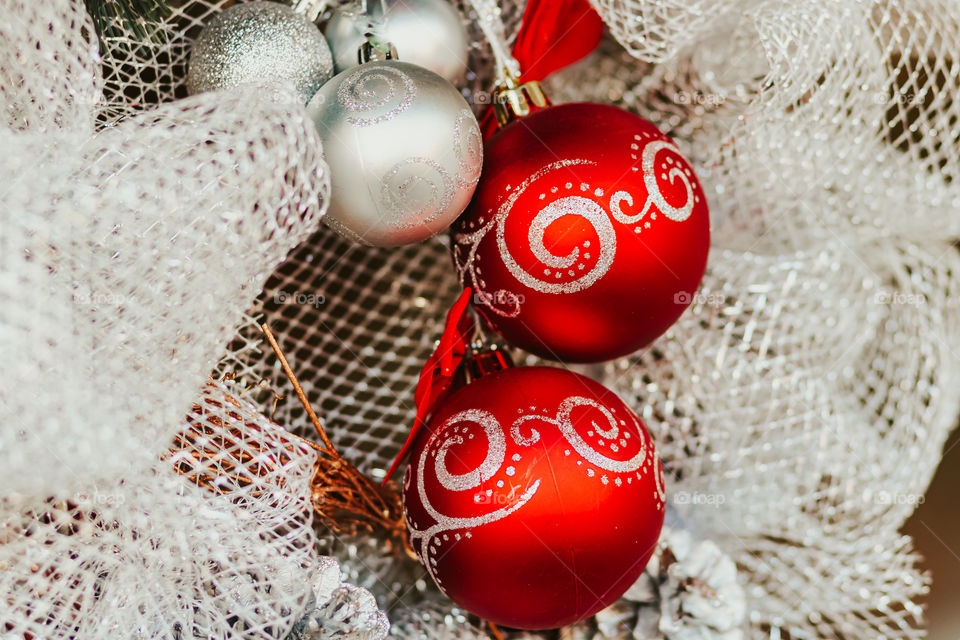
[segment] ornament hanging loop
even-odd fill
[[[509,52],[499,6],[492,0],[470,0],[477,14],[477,22],[488,42],[494,56],[497,72],[493,94],[493,111],[498,125],[502,127],[517,118],[525,116],[537,109],[551,105],[538,81],[519,82],[522,71],[518,61]]]
[[[512,80],[515,84],[521,72],[519,62],[510,54],[505,35],[505,30],[501,15],[501,9],[495,0],[469,0],[477,15],[477,23],[491,48],[498,71],[495,80],[496,86],[504,86]]]

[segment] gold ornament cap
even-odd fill
[[[503,84],[495,88],[493,98],[494,112],[499,126],[504,126],[516,119],[528,115],[533,111],[551,104],[538,81],[530,81],[520,84],[513,76],[508,74]]]

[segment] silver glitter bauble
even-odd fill
[[[367,14],[336,11],[328,23],[325,32],[338,73],[358,65],[358,49],[366,40],[365,33],[373,32],[376,39],[393,44],[400,60],[419,65],[440,75],[452,83],[459,81],[466,71],[469,42],[461,17],[453,6],[443,0],[367,0]]]
[[[410,63],[395,61],[373,61],[337,75],[320,89],[306,108],[319,130],[330,170],[332,190],[326,222],[344,236],[361,243],[379,246],[394,246],[419,242],[444,230],[467,207],[481,172],[483,145],[477,121],[457,89],[435,73]]]
[[[278,81],[291,83],[304,105],[333,74],[333,65],[330,50],[320,30],[304,16],[293,11],[290,7],[274,2],[259,1],[233,5],[214,17],[203,29],[193,45],[188,66],[187,89],[192,94],[210,90],[234,87],[251,82]]]

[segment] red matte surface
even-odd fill
[[[442,403],[416,447],[404,481],[404,502],[408,519],[422,532],[440,523],[443,530],[427,541],[414,535],[414,546],[443,591],[460,605],[484,619],[509,627],[529,629],[555,628],[584,619],[618,599],[643,571],[659,537],[664,515],[662,471],[651,440],[639,420],[615,394],[594,381],[562,369],[543,367],[519,367],[486,376],[454,393]],[[495,417],[506,444],[502,461],[488,478],[467,489],[449,490],[438,480],[438,464],[450,474],[467,474],[481,466],[492,442],[478,422],[449,420],[464,410],[483,410]],[[573,397],[586,398],[608,409],[618,428],[612,439],[597,433],[610,427],[608,416],[594,406],[578,406],[569,413],[572,429],[594,450],[609,460],[626,461],[634,457],[642,461],[630,472],[605,470],[583,455],[550,419],[556,417],[562,402]],[[509,506],[536,484],[536,490],[530,500],[504,517],[479,526],[443,527],[441,520],[475,518]],[[512,427],[519,416],[530,414],[543,417],[522,421],[514,434]],[[450,440],[444,460],[439,464],[437,451]],[[534,429],[540,435],[537,442],[523,446]],[[418,487],[421,477],[429,508],[425,506]]]
[[[637,224],[622,223],[611,215],[610,197],[618,191],[629,192],[634,204],[621,203],[622,211],[630,216],[641,211],[648,194],[640,161],[647,143],[670,140],[650,123],[629,112],[607,105],[576,103],[550,107],[510,123],[486,143],[483,174],[470,206],[451,228],[454,237],[476,230],[496,216],[506,217],[503,226],[504,244],[522,270],[535,278],[552,282],[556,271],[545,277],[545,265],[532,253],[529,236],[532,220],[549,204],[566,196],[580,196],[599,203],[615,229],[615,257],[607,272],[590,287],[571,293],[548,293],[525,285],[507,268],[494,228],[480,241],[473,262],[482,275],[482,287],[467,277],[464,283],[494,294],[500,290],[513,293],[522,301],[517,317],[505,317],[482,305],[475,305],[493,328],[512,344],[548,359],[573,362],[596,362],[626,355],[650,343],[674,323],[692,300],[705,270],[710,240],[708,207],[704,193],[688,162],[678,152],[666,148],[655,153],[656,184],[667,204],[681,208],[687,199],[687,187],[664,167],[688,171],[695,205],[686,220],[675,221],[660,213],[656,206]],[[544,245],[549,253],[564,257],[577,246],[588,270],[598,263],[600,237],[587,218],[569,214],[556,220],[546,229]],[[539,172],[560,161],[577,161],[573,165],[551,169],[532,181],[507,213],[503,209],[506,199]],[[458,251],[461,273],[466,265],[469,251]]]

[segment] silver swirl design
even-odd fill
[[[608,271],[613,262],[616,250],[616,233],[605,210],[596,201],[580,196],[568,196],[552,202],[539,211],[531,222],[528,234],[529,248],[541,264],[552,269],[568,269],[574,265],[580,256],[579,248],[575,247],[567,256],[556,256],[547,249],[544,242],[545,230],[555,221],[567,215],[575,215],[586,219],[597,233],[599,245],[599,255],[595,264],[582,275],[575,279],[563,282],[550,282],[534,276],[518,264],[507,246],[504,229],[507,216],[500,217],[497,229],[497,238],[499,251],[506,267],[515,278],[529,288],[546,293],[572,293],[588,288]]]
[[[439,512],[432,504],[426,491],[425,474],[431,467],[443,489],[455,492],[462,492],[476,489],[496,475],[504,465],[506,457],[506,436],[497,418],[490,412],[478,409],[467,409],[447,418],[431,435],[416,462],[416,485],[421,504],[435,524],[421,530],[406,511],[405,517],[410,531],[410,541],[415,545],[428,572],[441,589],[445,588],[437,572],[437,556],[446,532],[476,528],[498,521],[519,510],[535,496],[541,484],[541,478],[535,479],[511,502],[495,510],[475,516],[465,517],[450,516]],[[621,437],[620,425],[611,410],[593,399],[580,396],[570,396],[561,402],[554,417],[538,414],[522,414],[511,425],[510,436],[517,445],[527,448],[538,442],[542,436],[538,430],[531,427],[525,436],[520,430],[529,422],[538,421],[557,427],[563,437],[582,458],[599,469],[621,474],[639,471],[649,452],[660,463],[635,416],[630,414],[639,434],[639,451],[628,460],[615,460],[598,451],[585,441],[572,424],[573,410],[587,406],[602,414],[602,425],[593,419],[590,424],[597,435],[610,441]],[[487,442],[487,453],[483,461],[475,468],[460,474],[451,473],[445,463],[453,448],[466,443],[471,425],[479,426]],[[662,467],[657,467],[657,488],[663,502]],[[404,479],[405,491],[409,484],[410,466]],[[590,468],[588,476],[595,474]],[[432,456],[434,464],[428,465]]]
[[[659,140],[648,143],[644,148],[641,165],[644,176],[644,181],[648,191],[648,198],[667,218],[679,222],[686,220],[691,215],[694,202],[693,190],[689,179],[678,165],[674,165],[666,173],[672,185],[678,177],[686,189],[686,199],[683,207],[676,208],[667,203],[660,190],[655,168],[656,154],[663,150],[669,150],[683,157],[678,148],[670,142]]]
[[[394,216],[390,223],[396,228],[417,227],[435,220],[447,209],[455,194],[454,182],[447,170],[436,162],[427,158],[412,157],[397,163],[382,177],[380,194],[383,208]]]
[[[573,424],[571,418],[572,411],[579,407],[591,407],[601,412],[608,423],[606,428],[600,426],[595,422],[591,423],[597,434],[608,439],[616,438],[619,434],[619,425],[609,409],[592,399],[580,396],[573,396],[564,400],[559,407],[556,420],[557,425],[567,442],[586,460],[597,467],[609,471],[619,473],[626,473],[633,472],[639,469],[647,455],[645,439],[641,438],[639,452],[628,460],[616,460],[608,457],[595,449],[580,436]]]
[[[617,221],[626,224],[634,224],[642,220],[654,206],[670,220],[680,222],[686,220],[691,214],[695,200],[690,179],[679,165],[675,164],[665,171],[665,175],[672,185],[679,178],[686,191],[686,197],[684,205],[678,209],[667,203],[660,189],[655,166],[657,154],[662,151],[671,151],[682,157],[680,150],[671,142],[659,140],[646,143],[641,158],[641,168],[648,195],[644,205],[638,213],[631,215],[622,212],[621,203],[633,205],[633,197],[627,191],[618,191],[611,195],[609,207],[613,216]]]
[[[567,398],[560,404],[555,417],[551,417],[533,414],[524,415],[516,419],[511,427],[510,436],[520,446],[530,446],[540,440],[540,432],[531,427],[528,435],[523,435],[520,429],[526,422],[537,421],[550,424],[558,428],[564,438],[580,456],[598,468],[617,473],[629,473],[637,471],[642,465],[647,455],[647,443],[642,430],[638,426],[640,450],[628,460],[616,460],[606,456],[586,442],[573,425],[572,412],[579,407],[588,407],[598,410],[603,416],[605,424],[600,426],[595,420],[590,422],[595,433],[601,437],[612,441],[620,436],[620,426],[612,413],[608,408],[592,399],[580,396],[572,396]],[[635,423],[637,418],[631,416]]]
[[[438,448],[435,458],[434,470],[441,485],[450,491],[460,492],[475,488],[493,476],[501,466],[504,460],[506,448],[504,434],[497,420],[491,413],[480,410],[465,410],[447,420],[442,431],[447,432],[449,428],[462,422],[472,422],[481,426],[488,441],[487,455],[479,467],[465,474],[451,474],[446,467],[446,456],[451,446],[464,444],[463,435],[455,434],[447,437]]]
[[[521,508],[537,493],[540,483],[539,478],[524,489],[523,493],[512,502],[491,512],[471,517],[455,517],[440,513],[431,503],[425,489],[425,473],[431,452],[435,452],[434,470],[441,485],[448,490],[460,492],[475,488],[493,476],[503,464],[505,457],[505,437],[502,427],[492,414],[483,410],[469,409],[448,418],[430,437],[417,462],[417,488],[419,497],[424,509],[436,523],[425,530],[420,530],[408,519],[411,543],[420,543],[420,554],[429,573],[439,587],[443,589],[442,581],[436,573],[436,559],[429,556],[440,547],[434,541],[445,532],[457,529],[467,529],[483,526],[502,519]],[[472,423],[480,426],[488,441],[488,454],[477,468],[463,474],[451,474],[446,466],[445,459],[451,447],[464,442],[462,434],[466,430],[456,430],[451,434],[450,429],[462,423]],[[439,438],[445,439],[436,447]]]
[[[478,295],[478,300],[492,312],[503,317],[517,317],[520,312],[519,296],[515,293],[502,288],[494,294],[486,292],[485,283],[477,271],[476,256],[480,243],[492,229],[496,229],[497,240],[501,255],[510,253],[505,249],[504,224],[517,200],[534,182],[559,169],[572,166],[597,164],[591,161],[583,159],[569,159],[555,162],[545,166],[533,174],[512,190],[495,215],[478,229],[468,233],[459,233],[454,236],[455,245],[454,250],[461,283],[465,286],[470,285]],[[543,243],[542,234],[533,238],[535,242],[539,236],[538,246],[534,249],[552,261],[558,260],[563,261],[569,260],[570,256],[562,257],[552,256],[544,246],[540,252]],[[511,255],[510,259],[516,271],[513,275],[525,284],[524,280],[534,281],[531,275],[520,269]],[[615,236],[611,236],[614,244],[605,248],[607,254],[596,264],[601,265],[609,257],[610,263],[615,249]],[[584,274],[579,281],[583,288],[590,285],[582,279],[590,274]],[[595,275],[597,279],[610,267],[608,265]],[[544,214],[541,221],[555,214],[552,210]],[[557,284],[540,281],[541,286],[551,286]],[[590,215],[597,220],[597,214],[591,207]],[[498,304],[503,301],[511,303],[506,305]],[[605,225],[610,226],[608,219]]]
[[[520,304],[501,305],[497,302],[520,300],[515,293],[502,289],[493,294],[485,294],[485,284],[479,275],[475,264],[478,247],[491,229],[495,228],[499,253],[510,273],[523,285],[540,292],[558,294],[572,293],[586,289],[604,276],[612,265],[616,251],[616,233],[603,207],[592,199],[581,196],[567,196],[554,201],[542,208],[532,220],[527,238],[532,253],[545,268],[545,275],[563,270],[571,271],[574,264],[581,272],[585,263],[576,264],[582,253],[577,247],[564,257],[553,254],[545,247],[544,236],[548,225],[565,215],[578,215],[587,220],[596,231],[599,241],[598,255],[594,266],[571,281],[547,281],[530,273],[519,265],[507,246],[505,235],[506,221],[517,199],[536,181],[560,168],[575,165],[593,165],[597,163],[582,158],[551,163],[533,174],[511,192],[492,219],[475,232],[456,234],[454,249],[461,281],[464,286],[470,284],[477,293],[479,301],[492,312],[503,317],[517,317],[520,313]],[[654,140],[645,144],[640,161],[648,197],[639,212],[632,215],[625,212],[623,206],[633,206],[634,198],[628,191],[620,190],[611,194],[609,201],[610,216],[622,224],[633,225],[643,220],[654,207],[670,220],[680,222],[690,217],[696,200],[690,177],[678,163],[664,170],[662,177],[674,184],[678,179],[687,193],[683,207],[674,207],[666,201],[660,188],[655,166],[657,155],[663,151],[669,151],[683,157],[679,149],[670,141]],[[467,247],[466,256],[460,245]]]
[[[529,436],[523,436],[520,431],[520,428],[523,423],[529,421],[545,421],[544,416],[534,415],[524,415],[517,419],[513,424],[511,428],[511,437],[519,446],[531,446],[540,440],[540,432],[531,427]],[[554,422],[551,420],[545,420],[549,422]]]
[[[346,122],[358,127],[365,127],[390,120],[411,106],[416,94],[416,86],[413,80],[405,73],[394,67],[378,64],[360,66],[341,82],[337,90],[337,98],[340,105],[349,112],[357,114],[368,114],[363,116],[348,115]]]
[[[483,140],[474,115],[467,109],[463,109],[459,113],[454,125],[454,148],[456,155],[459,169],[457,179],[459,186],[466,187],[477,183],[481,175],[483,154]]]
[[[633,196],[628,192],[621,190],[612,194],[609,203],[611,213],[616,220],[625,224],[632,224],[640,221],[646,214],[650,205],[649,199],[641,212],[632,216],[623,212],[621,208],[621,203],[624,202],[631,206],[633,205]]]
[[[666,497],[665,482],[664,478],[662,462],[653,450],[653,455],[655,462],[654,476],[657,495],[661,503],[665,503]]]

